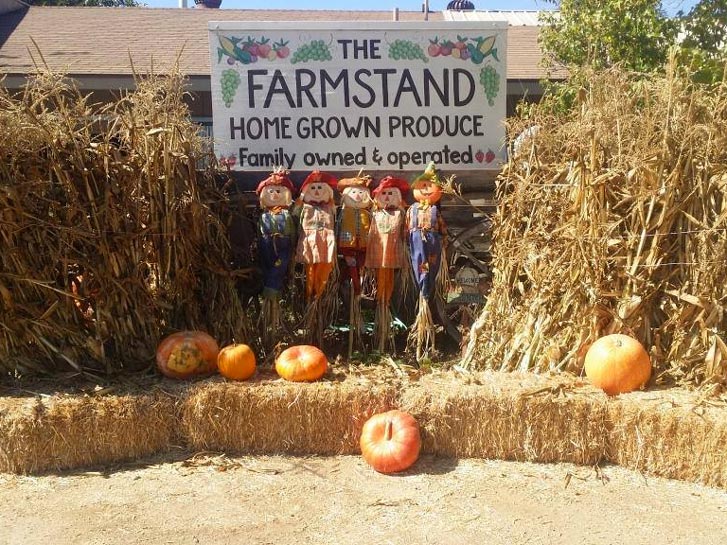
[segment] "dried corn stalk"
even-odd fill
[[[601,335],[617,331],[635,335],[650,350],[658,381],[691,384],[727,381],[727,348],[724,343],[727,263],[727,85],[709,89],[692,85],[688,76],[671,65],[666,76],[638,79],[618,70],[589,74],[576,106],[568,114],[554,115],[547,101],[535,108],[530,119],[511,119],[513,135],[535,125],[539,126],[510,159],[498,182],[499,205],[495,220],[493,252],[494,282],[486,307],[473,328],[466,356],[467,365],[508,370],[564,370],[580,372],[586,347]]]
[[[159,338],[173,329],[196,328],[207,330],[221,341],[244,337],[246,321],[234,283],[246,273],[232,268],[227,228],[230,221],[229,205],[220,190],[213,170],[197,170],[208,151],[184,102],[183,78],[176,72],[166,77],[139,78],[137,90],[107,106],[95,107],[60,75],[42,72],[28,85],[21,97],[12,97],[0,86],[0,370],[21,372],[48,371],[72,367],[79,371],[112,372],[149,365]]]

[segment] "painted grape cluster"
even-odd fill
[[[388,57],[395,60],[412,60],[419,59],[428,62],[428,59],[419,45],[411,41],[398,39],[389,44]]]
[[[222,72],[221,81],[222,98],[226,107],[229,108],[232,104],[237,89],[241,81],[239,73],[233,69],[227,69]]]
[[[315,40],[307,44],[301,45],[294,53],[291,60],[292,65],[302,62],[315,61],[330,61],[332,57],[329,47],[323,40]]]
[[[488,103],[491,107],[494,106],[494,100],[498,93],[500,82],[500,76],[496,69],[491,65],[486,65],[480,72],[480,82],[483,86]]]

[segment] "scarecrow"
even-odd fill
[[[323,297],[336,261],[335,216],[334,190],[337,185],[337,180],[329,174],[314,170],[304,181],[301,187],[301,197],[296,205],[294,212],[298,219],[299,235],[296,256],[296,261],[305,265],[305,291],[307,304],[305,316],[305,326],[310,337],[320,342],[324,330],[332,315],[335,298],[329,301]]]
[[[407,181],[387,175],[379,184],[373,192],[375,200],[370,229],[365,263],[366,267],[376,271],[376,295],[377,305],[375,319],[375,337],[378,351],[383,353],[387,341],[392,339],[390,327],[391,323],[390,303],[393,292],[395,272],[405,266],[406,225],[403,195],[409,188]]]
[[[442,183],[433,163],[429,163],[424,172],[414,180],[411,186],[415,202],[407,210],[407,226],[409,234],[409,252],[415,284],[418,290],[417,316],[409,336],[409,345],[416,345],[416,356],[419,361],[424,354],[434,349],[434,326],[429,303],[436,290],[436,282],[441,266],[444,240],[446,236],[446,228],[438,204],[442,195]]]
[[[295,222],[289,210],[292,200],[294,187],[285,170],[277,167],[272,174],[258,184],[256,191],[262,211],[258,222],[259,234],[259,251],[263,280],[262,333],[266,344],[273,342],[281,324],[280,317],[279,301],[292,256],[295,233]]]
[[[353,353],[354,336],[359,343],[362,321],[360,308],[361,286],[361,270],[365,263],[366,254],[371,218],[371,210],[372,202],[369,188],[371,181],[370,176],[362,176],[360,172],[356,177],[339,180],[338,189],[341,193],[341,209],[337,219],[337,242],[339,253],[343,258],[346,266],[343,270],[343,282],[350,282],[351,290],[351,295],[349,303],[349,359]]]

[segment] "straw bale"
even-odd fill
[[[609,429],[608,434],[608,459],[613,463],[652,475],[688,481],[699,482],[709,486],[727,488],[727,400],[718,401],[705,399],[693,392],[679,391],[636,392],[616,398],[608,404]]]
[[[292,383],[280,379],[274,380],[268,375],[252,382],[236,383],[209,382],[194,388],[184,402],[182,412],[183,431],[192,448],[206,450],[223,450],[227,452],[246,453],[349,454],[359,452],[359,439],[363,424],[373,414],[395,408],[398,391],[396,384],[368,380],[361,377],[349,377],[339,381],[322,381],[311,383]]]
[[[135,459],[167,450],[178,440],[178,415],[175,399],[163,393],[148,394],[87,396],[77,395],[38,396],[34,398],[0,398],[0,471],[26,474],[101,465]]]
[[[606,399],[591,388],[582,386],[578,381],[568,376],[551,377],[517,373],[474,373],[466,380],[458,379],[450,374],[426,377],[402,392],[401,407],[412,414],[419,421],[422,431],[424,451],[446,456],[471,457],[540,462],[571,462],[581,464],[595,464],[604,457],[606,449]]]
[[[260,370],[253,381],[232,382],[216,376],[191,384],[163,379],[160,383],[130,388],[116,395],[83,393],[41,394],[31,397],[0,397],[0,471],[30,473],[104,465],[142,458],[177,446],[197,451],[219,451],[231,454],[358,454],[361,427],[372,414],[396,408],[410,412],[422,426],[423,452],[445,456],[591,465],[606,461],[654,475],[727,488],[727,399],[683,389],[655,390],[610,397],[567,373],[472,372],[430,371],[374,367],[329,371],[324,380],[312,383],[291,383],[278,378],[271,369]]]

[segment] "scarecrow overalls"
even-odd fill
[[[263,297],[270,298],[277,298],[283,287],[292,254],[292,243],[295,233],[295,225],[292,216],[287,207],[266,208],[261,215],[259,221],[260,242],[259,242],[261,266],[264,274],[264,284]]]
[[[419,292],[424,298],[429,299],[435,288],[435,284],[441,263],[442,243],[445,227],[439,211],[438,206],[425,203],[415,202],[408,209],[407,216],[409,235],[410,258],[415,279]]]

